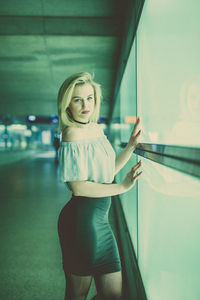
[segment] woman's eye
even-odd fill
[[[81,101],[79,100],[81,99],[77,98],[73,100],[75,101],[73,102],[76,102]]]
[[[93,97],[88,97],[88,100],[93,100]]]

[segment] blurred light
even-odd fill
[[[37,132],[39,130],[37,126],[33,125],[32,127],[31,125],[31,129],[33,132]]]
[[[51,144],[51,134],[50,130],[45,130],[43,131],[42,132],[42,143],[45,144]]]
[[[104,123],[105,124],[106,123],[107,125],[108,119],[107,118],[101,117],[98,119],[98,123]]]
[[[4,131],[5,127],[4,125],[0,125],[0,131]]]
[[[22,141],[21,144],[20,142],[21,148],[23,148],[23,149],[27,147],[27,145],[26,141]]]
[[[25,136],[29,137],[33,135],[32,134],[31,130],[27,129],[26,131],[25,129],[24,136]]]
[[[27,126],[26,125],[18,124],[13,124],[8,127],[9,131],[20,130],[22,131],[27,129]]]
[[[38,154],[37,157],[42,158],[54,158],[55,156],[55,151],[49,151],[45,153]]]
[[[121,124],[113,123],[115,124],[111,124],[111,128],[116,130],[119,129],[129,129],[130,127],[130,125],[128,124]]]
[[[125,119],[125,123],[136,123],[137,117],[135,116],[126,116]]]
[[[28,117],[27,115],[27,120],[30,121],[34,121],[38,118],[37,117],[33,115],[29,115]]]
[[[51,118],[53,123],[58,123],[58,116],[52,116]]]

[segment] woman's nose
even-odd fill
[[[82,106],[85,107],[87,107],[87,100],[83,100],[82,102]]]

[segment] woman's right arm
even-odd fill
[[[121,183],[117,184],[111,184],[103,183],[105,184],[90,182],[92,181],[72,181],[67,183],[75,196],[92,197],[105,197],[112,196],[124,193],[131,189],[134,185],[138,177],[141,175],[142,171],[136,175],[136,171],[141,167],[141,161],[139,161],[127,174],[123,181]]]

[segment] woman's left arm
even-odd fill
[[[138,131],[138,126],[139,128],[140,120],[138,116],[134,128],[132,132],[129,140],[126,146],[119,154],[116,158],[115,163],[115,175],[121,170],[128,161],[130,158],[133,152],[136,148],[138,143],[139,143],[140,133],[141,135],[141,130]]]

